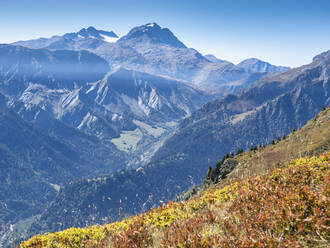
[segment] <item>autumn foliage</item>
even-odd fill
[[[20,248],[35,247],[137,247],[256,247],[327,247],[330,240],[330,215],[329,211],[330,201],[330,168],[329,164],[330,152],[318,157],[301,158],[293,161],[284,167],[274,170],[265,175],[234,182],[224,187],[212,186],[199,195],[185,202],[171,202],[161,207],[123,221],[113,223],[103,226],[93,226],[86,229],[73,228],[52,234],[38,235],[21,244]]]

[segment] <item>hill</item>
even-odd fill
[[[290,135],[280,137],[267,146],[255,146],[250,148],[250,152],[242,153],[238,152],[235,157],[231,156],[227,154],[222,160],[218,162],[212,170],[215,175],[213,182],[214,181],[224,184],[240,179],[244,179],[266,173],[272,170],[282,166],[299,157],[312,156],[317,156],[322,153],[326,152],[330,150],[330,126],[329,128],[330,106],[322,111],[298,131],[292,131]]]
[[[196,196],[185,202],[169,203],[143,214],[122,221],[100,226],[93,226],[86,229],[73,228],[60,232],[42,235],[38,235],[27,241],[22,243],[20,247],[35,247],[39,245],[45,247],[144,247],[178,246],[187,247],[212,247],[219,245],[233,247],[326,247],[330,239],[327,225],[329,218],[327,213],[330,170],[329,162],[330,152],[319,155],[329,148],[330,108],[327,108],[300,130],[294,132],[285,139],[265,148],[240,154],[232,158],[238,161],[236,168],[229,174],[228,179],[205,189]],[[311,157],[300,157],[306,154],[313,154],[318,155]],[[292,157],[297,159],[288,162]],[[249,172],[254,176],[250,177]]]

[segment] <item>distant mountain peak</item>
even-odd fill
[[[242,68],[249,72],[268,72],[272,73],[277,72],[283,72],[291,69],[290,67],[278,66],[272,65],[269,63],[256,58],[248,58],[237,64],[237,66]]]
[[[98,31],[92,26],[90,26],[86,29],[89,31]]]
[[[205,57],[205,58],[212,62],[222,63],[227,62],[229,62],[218,58],[212,54],[207,54],[203,56]]]
[[[254,62],[263,62],[268,63],[264,61],[256,58],[249,58],[244,60],[240,63]]]
[[[103,40],[107,42],[113,42],[117,41],[118,37],[113,31],[98,30],[92,26],[89,26],[87,29],[85,28],[80,29],[77,33],[68,33],[62,36],[65,38],[68,39],[96,39]]]
[[[174,47],[181,48],[186,48],[186,46],[180,41],[178,39],[168,28],[163,28],[156,23],[155,22],[153,23],[147,23],[147,24],[136,27],[129,31],[129,33],[125,36],[120,39],[121,42],[133,41],[135,43],[147,42],[157,44],[162,44]]]
[[[322,53],[317,55],[314,57],[313,56],[313,61],[321,60],[326,58],[330,58],[330,50],[323,52]]]
[[[144,26],[154,28],[159,28],[160,29],[161,28],[157,23],[153,22],[154,23],[149,23]]]

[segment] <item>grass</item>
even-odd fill
[[[142,138],[143,135],[139,128],[134,129],[136,130],[130,131],[124,131],[121,133],[119,138],[115,138],[110,141],[114,144],[115,144],[118,149],[123,151],[125,152],[129,152],[136,149],[136,147],[138,143]]]
[[[278,168],[294,159],[300,158],[300,157],[317,155],[330,150],[330,107],[328,107],[299,130],[287,136],[285,139],[278,142],[274,145],[270,145],[253,152],[248,152],[235,156],[235,160],[238,162],[238,166],[232,171],[222,183],[225,184],[232,180],[248,178],[249,177],[264,174],[273,169]]]
[[[35,247],[184,247],[326,247],[330,239],[329,224],[330,186],[329,188],[330,172],[330,152],[318,157],[308,157],[294,160],[285,166],[274,170],[264,175],[234,182],[224,187],[217,185],[207,189],[200,195],[185,202],[171,202],[161,207],[123,221],[113,223],[103,226],[93,226],[85,229],[73,228],[60,232],[36,236],[21,244],[20,248]]]
[[[134,124],[135,124],[141,128],[145,129],[149,135],[151,135],[156,138],[160,137],[166,130],[160,127],[157,127],[155,128],[143,122],[137,120],[133,120]]]

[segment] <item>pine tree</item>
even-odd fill
[[[208,183],[212,182],[211,176],[212,172],[212,167],[210,166],[209,165],[208,169],[205,181],[206,184],[210,184]]]
[[[241,148],[237,150],[236,155],[240,155],[239,154],[243,153],[243,149]]]

